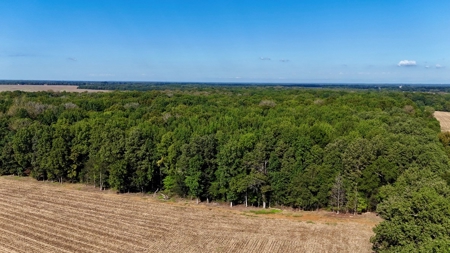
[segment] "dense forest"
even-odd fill
[[[263,207],[286,206],[307,210],[327,209],[339,212],[354,212],[376,211],[386,220],[375,228],[376,235],[372,239],[376,252],[430,252],[437,249],[447,249],[450,242],[450,198],[449,135],[440,133],[439,123],[432,116],[434,110],[450,110],[447,94],[371,90],[367,91],[268,87],[230,87],[211,86],[202,88],[162,89],[142,92],[134,91],[102,93],[0,92],[0,174],[30,176],[38,180],[87,183],[102,189],[114,189],[120,192],[161,192],[204,201],[218,201]]]

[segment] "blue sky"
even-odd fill
[[[262,82],[393,83],[450,83],[450,1],[406,1],[402,0],[354,1],[303,1],[195,0],[64,0],[0,0],[0,79],[67,80],[179,81],[224,82]]]

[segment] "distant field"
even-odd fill
[[[0,85],[0,92],[7,91],[17,91],[34,92],[45,91],[64,92],[62,91],[71,92],[109,92],[106,90],[99,90],[81,89],[77,89],[78,86],[64,85]]]
[[[54,183],[38,182],[28,178],[0,177],[0,252],[244,252],[372,252],[369,240],[373,233],[370,229],[380,220],[373,214],[355,216],[338,216],[323,212],[283,212],[275,214],[257,214],[240,209],[233,209],[206,204],[197,205],[190,202],[166,202],[147,195],[130,194],[120,195],[110,192],[98,192],[82,185],[61,185]]]
[[[435,111],[434,116],[440,123],[442,133],[443,132],[445,132],[450,131],[450,112]]]

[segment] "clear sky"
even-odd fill
[[[350,0],[294,0],[252,1],[246,0],[91,0],[0,0],[0,79],[67,80],[179,81],[234,82],[279,82],[378,83],[450,83],[450,0],[421,1],[399,0],[354,1]]]

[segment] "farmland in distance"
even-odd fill
[[[46,91],[61,92],[65,91],[66,92],[79,92],[77,93],[86,92],[109,92],[106,90],[100,90],[82,89],[78,89],[78,86],[70,85],[0,85],[0,92],[9,91],[16,91],[35,92]]]
[[[436,111],[434,113],[434,117],[439,121],[442,133],[443,132],[445,132],[450,131],[450,112]]]
[[[183,201],[172,202],[159,200],[151,195],[129,194],[119,195],[109,191],[99,192],[80,184],[69,185],[34,181],[29,178],[10,177],[0,177],[0,252],[256,252],[372,252],[369,238],[373,235],[372,228],[379,220],[374,214],[363,216],[334,216],[320,212],[303,212],[285,211],[275,214],[258,215],[241,208],[218,207],[213,204],[204,204],[196,205],[195,202]]]

